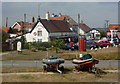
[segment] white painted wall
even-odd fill
[[[88,36],[88,38],[93,39],[93,38],[97,39],[100,39],[100,36],[99,37],[95,36],[98,34],[100,35],[100,33],[100,32],[96,30],[93,30],[89,32],[90,34],[94,33],[94,37],[92,38],[93,37]]]
[[[28,33],[25,35],[27,43],[28,42],[32,42],[36,41],[37,43],[38,39],[42,39],[42,42],[48,42],[49,40],[49,33],[48,32],[40,22],[39,22],[31,33]],[[42,36],[38,36],[38,31],[42,31]],[[36,36],[35,34],[36,32]]]
[[[79,34],[85,35],[84,34],[86,33],[81,29],[79,29]]]

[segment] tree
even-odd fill
[[[9,36],[9,35],[3,31],[2,32],[1,34],[0,32],[0,40],[1,42],[5,42],[7,38],[8,40]],[[2,37],[2,38],[1,39],[1,37]]]
[[[60,49],[64,43],[65,42],[61,39],[57,39],[59,40],[54,40],[53,43],[54,48],[55,46],[56,52],[57,53],[58,53],[58,49]]]
[[[106,37],[106,33],[103,31],[101,32],[100,33],[101,37],[99,38]]]

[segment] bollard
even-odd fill
[[[104,49],[106,48],[104,47],[103,47]]]
[[[97,48],[95,48],[95,51],[97,51]]]
[[[93,47],[90,49],[93,50]]]
[[[106,47],[109,48],[109,46]]]

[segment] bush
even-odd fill
[[[46,47],[42,47],[44,46],[40,47],[39,46],[38,50],[46,51]]]
[[[29,49],[29,47],[28,43],[26,43],[23,45],[23,49]]]
[[[39,51],[35,48],[31,48],[31,51],[35,52]]]
[[[46,50],[46,48],[51,48],[53,49],[54,48],[58,50],[60,47],[61,49],[61,47],[64,43],[64,41],[60,39],[56,40],[52,42],[33,42],[25,43],[24,45],[24,49],[30,49],[35,48],[39,50]],[[52,47],[52,46],[53,46],[54,47]]]

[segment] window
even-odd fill
[[[38,42],[42,42],[42,39],[38,39]]]
[[[38,31],[38,36],[42,36],[42,31]]]
[[[101,35],[97,34],[96,33],[96,37],[99,37]]]

